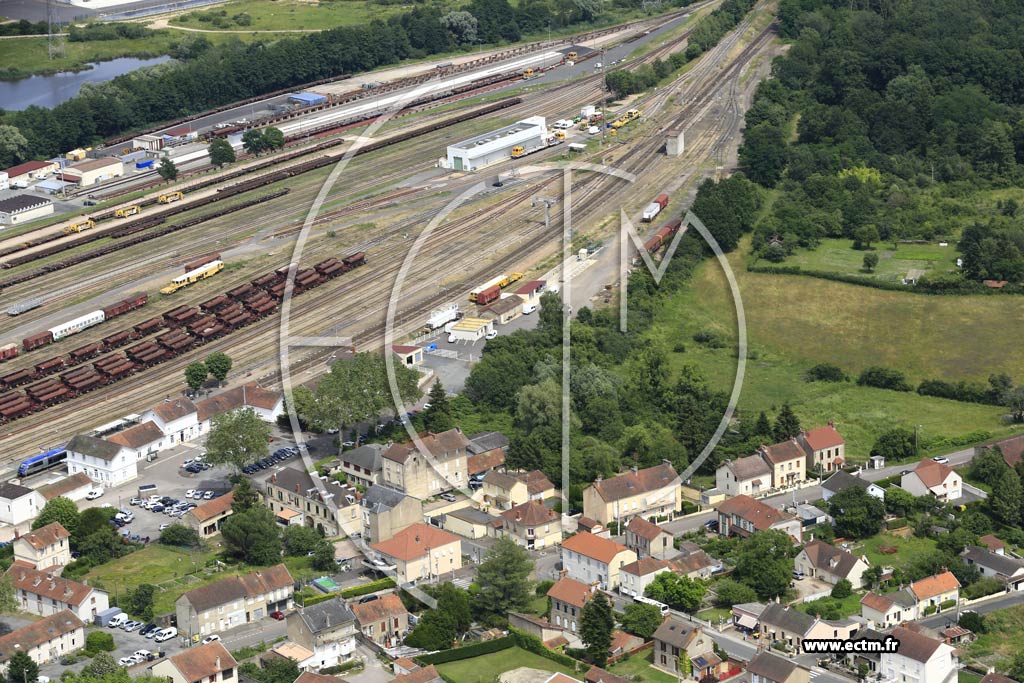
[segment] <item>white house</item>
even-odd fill
[[[821,484],[822,494],[822,498],[827,501],[835,494],[850,487],[857,487],[865,489],[867,493],[881,500],[884,500],[884,489],[874,483],[853,475],[841,470],[833,474]]]
[[[913,470],[902,476],[900,487],[916,496],[932,495],[941,502],[953,501],[960,498],[962,494],[962,478],[953,468],[930,459],[923,459]]]
[[[0,523],[14,526],[33,519],[38,515],[45,502],[38,492],[20,485],[9,483],[2,483],[0,487]]]
[[[716,488],[730,497],[741,495],[755,496],[770,489],[772,485],[772,470],[760,455],[756,454],[734,460],[726,460],[716,471]]]
[[[144,459],[174,445],[172,437],[166,436],[154,421],[147,421],[106,437],[106,440],[128,449],[134,456],[137,462]]]
[[[68,609],[84,622],[91,622],[96,615],[109,608],[109,598],[106,592],[75,581],[63,578],[49,571],[34,569],[20,564],[12,565],[7,574],[13,586],[16,600],[21,611],[40,616],[49,616]]]
[[[671,572],[673,565],[669,561],[650,557],[646,557],[621,567],[620,573],[620,583],[619,590],[623,595],[638,596],[643,596],[646,588],[659,574],[666,571]]]
[[[15,561],[23,565],[59,574],[63,566],[69,564],[71,560],[70,549],[70,534],[60,522],[53,522],[20,536],[15,530],[15,539],[13,543],[13,552]]]
[[[70,474],[83,473],[106,487],[112,487],[136,478],[138,474],[136,453],[133,449],[99,438],[78,434],[66,445],[68,470]]]
[[[25,652],[36,664],[44,664],[57,659],[64,655],[74,653],[85,646],[84,622],[69,611],[63,611],[34,622],[0,637],[0,673],[6,672],[9,661],[13,654],[19,651]]]
[[[272,423],[284,412],[283,394],[261,388],[254,384],[250,384],[233,388],[195,403],[200,433],[208,433],[214,416],[244,408],[249,408],[264,421]]]
[[[611,540],[585,532],[580,532],[562,542],[562,558],[563,566],[569,577],[586,584],[597,583],[602,589],[613,590],[619,586],[621,568],[636,561],[637,557],[635,552]]]
[[[200,435],[200,429],[196,405],[190,400],[183,397],[169,398],[147,410],[142,414],[140,423],[153,421],[163,434],[170,438],[170,443],[174,444],[193,440]]]
[[[955,683],[958,676],[958,661],[953,647],[943,642],[902,627],[896,627],[891,634],[901,644],[895,653],[882,652],[880,664],[880,678],[886,683]]]
[[[1006,583],[1008,589],[1016,591],[1024,589],[1024,560],[993,552],[987,549],[976,546],[969,546],[960,555],[968,565],[976,566],[983,577],[995,578]]]
[[[312,653],[312,657],[306,659],[307,666],[318,669],[334,666],[351,660],[356,648],[356,617],[341,598],[336,598],[290,613],[287,618],[287,630],[289,639]]]
[[[794,560],[795,569],[803,572],[808,576],[820,579],[830,584],[834,585],[843,579],[849,580],[855,590],[861,588],[863,581],[863,575],[869,566],[865,556],[857,557],[847,551],[835,547],[819,540],[814,540],[803,547]]]

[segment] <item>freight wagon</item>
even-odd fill
[[[211,253],[196,258],[184,264],[184,272],[188,273],[190,271],[200,268],[205,265],[221,259],[221,253]]]
[[[642,219],[645,222],[650,222],[669,204],[669,196],[666,194],[660,194],[643,210]]]

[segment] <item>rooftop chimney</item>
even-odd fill
[[[221,659],[219,655],[216,658],[215,663],[215,667],[217,671],[221,671]]]

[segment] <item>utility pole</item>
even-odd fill
[[[550,207],[557,203],[557,200],[551,198],[538,196],[531,201],[531,207],[535,207],[539,204],[543,204],[545,215],[545,226],[546,232],[550,225]]]

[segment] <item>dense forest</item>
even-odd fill
[[[898,243],[910,239],[960,238],[965,279],[1024,280],[1024,213],[1011,198],[960,235],[962,200],[977,192],[1020,186],[1024,166],[1024,4],[1007,0],[922,0],[909,3],[826,0],[780,0],[780,33],[792,42],[790,51],[774,63],[774,78],[761,83],[748,115],[741,162],[752,180],[779,193],[768,217],[757,226],[753,245],[766,260],[779,261],[798,248],[814,248],[823,237]],[[923,285],[940,288],[961,276],[941,275]]]
[[[50,110],[33,106],[21,112],[0,112],[0,126],[9,126],[0,137],[0,166],[5,167],[30,158],[48,157],[159,122],[175,119],[231,102],[325,78],[363,72],[411,58],[419,58],[511,42],[550,30],[610,21],[624,8],[641,7],[641,0],[617,0],[606,5],[585,1],[525,0],[514,5],[505,0],[471,0],[459,10],[447,11],[434,6],[419,6],[408,12],[361,26],[341,27],[301,37],[251,43],[231,42],[215,46],[200,35],[187,35],[171,47],[171,56],[179,61],[129,73],[104,83],[87,84],[78,96]],[[72,32],[71,40],[91,40],[117,38],[117,30],[99,27]],[[678,7],[688,4],[688,0],[677,0]]]

